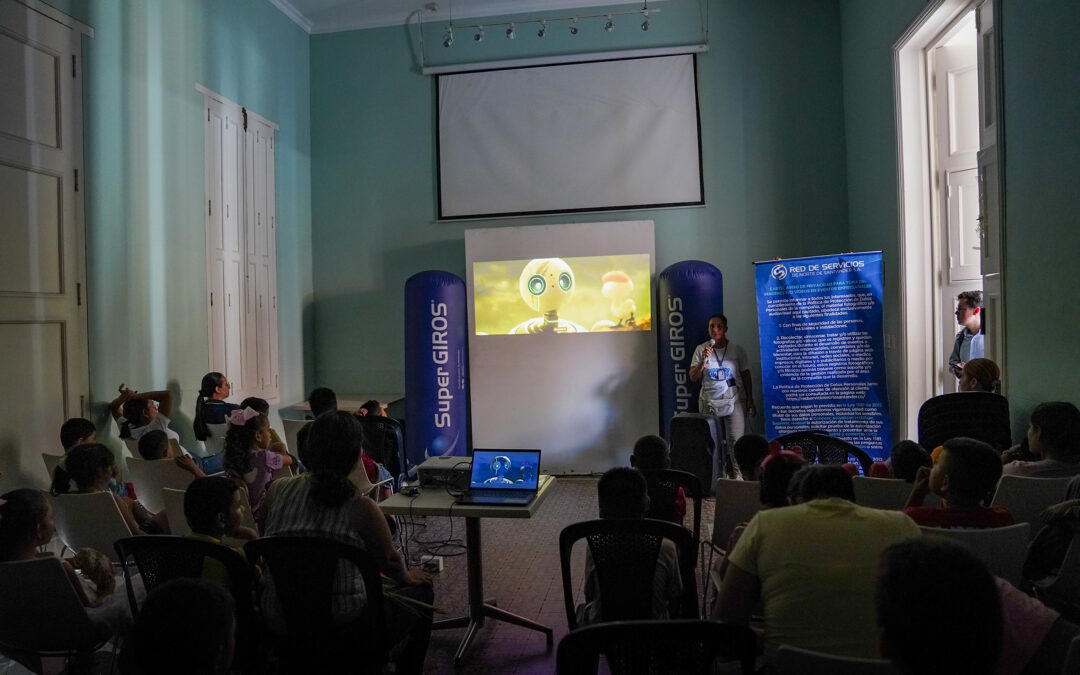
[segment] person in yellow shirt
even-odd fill
[[[242,524],[247,499],[239,485],[231,479],[220,476],[195,479],[187,488],[184,499],[184,514],[192,533],[187,536],[196,540],[220,544],[225,536],[243,540],[252,540],[258,538],[258,533]],[[202,579],[228,586],[227,572],[219,561],[208,557],[204,559]],[[243,548],[234,548],[239,554],[243,555]]]

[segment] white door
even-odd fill
[[[59,427],[68,416],[87,416],[88,371],[82,194],[81,48],[79,32],[11,0],[0,0],[0,241],[0,467],[0,491],[47,483],[41,452],[59,452]]]

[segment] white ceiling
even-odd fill
[[[368,28],[400,25],[417,20],[417,15],[423,14],[422,21],[447,21],[452,8],[454,18],[460,18],[523,13],[545,13],[581,7],[595,7],[598,3],[593,0],[346,0],[268,0],[308,33],[328,33]],[[602,4],[638,4],[642,0],[607,0]]]

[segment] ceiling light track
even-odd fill
[[[450,19],[445,29],[442,43],[445,48],[450,48],[454,43],[454,30],[473,31],[473,40],[478,43],[483,41],[485,28],[492,29],[505,28],[504,34],[509,41],[515,39],[517,34],[516,27],[525,24],[537,24],[536,36],[543,39],[548,33],[550,24],[566,23],[569,34],[575,36],[579,34],[581,27],[580,20],[602,19],[601,27],[604,32],[610,33],[615,30],[617,17],[633,16],[641,19],[640,27],[641,31],[648,31],[654,17],[661,10],[655,9],[650,10],[646,2],[641,9],[601,13],[567,16],[529,18],[512,21],[480,24],[454,24],[452,16],[452,1]]]

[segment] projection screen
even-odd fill
[[[442,219],[703,204],[695,62],[692,55],[669,56],[440,75],[438,79],[439,200]]]
[[[655,264],[652,220],[465,230],[467,291],[469,304],[469,376],[473,448],[542,449],[542,471],[550,473],[591,473],[626,464],[634,442],[642,435],[658,433],[656,337],[652,327],[652,280]]]

